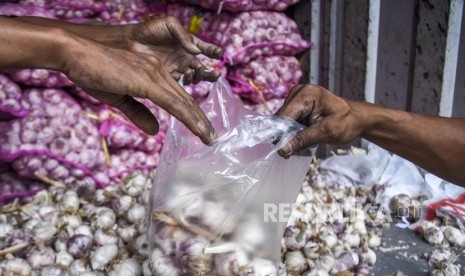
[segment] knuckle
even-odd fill
[[[296,134],[295,139],[296,143],[297,144],[293,145],[295,149],[296,150],[300,150],[305,148],[309,146],[310,142],[309,138],[304,132],[300,132]]]

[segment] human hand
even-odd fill
[[[364,104],[352,102],[339,97],[320,86],[310,85],[298,85],[292,88],[282,107],[278,110],[277,115],[289,117],[307,126],[304,130],[300,131],[290,142],[279,151],[280,156],[288,157],[305,149],[316,145],[322,143],[339,145],[349,143],[362,133],[368,127],[368,122],[361,112],[364,108]]]
[[[197,59],[196,55],[203,54],[208,57],[216,59],[221,58],[223,53],[221,49],[215,45],[204,42],[195,36],[188,33],[183,27],[178,20],[173,17],[166,17],[153,19],[134,25],[128,29],[129,33],[129,41],[128,48],[132,51],[156,56],[167,69],[170,74],[177,80],[184,74],[184,84],[197,83],[203,80],[210,81],[216,81],[221,74],[219,70],[209,70]]]
[[[153,55],[108,47],[102,44],[77,36],[70,35],[71,39],[65,43],[64,61],[61,70],[74,82],[86,90],[90,95],[103,102],[109,104],[122,111],[134,124],[147,133],[154,134],[158,131],[158,122],[152,113],[142,104],[134,99],[134,97],[149,99],[181,121],[206,144],[210,143],[214,138],[214,131],[212,125],[190,95],[186,93],[170,75],[159,59]]]
[[[136,24],[118,25],[87,25],[77,24],[44,18],[32,17],[20,17],[15,20],[34,24],[40,26],[58,28],[77,35],[100,43],[113,48],[118,48],[134,52],[155,55],[165,66],[170,74],[177,80],[184,74],[184,84],[197,83],[202,80],[211,81],[216,81],[221,73],[217,70],[206,70],[205,66],[198,60],[197,55],[202,54],[211,58],[218,59],[222,57],[222,52],[221,48],[203,41],[187,32],[182,26],[177,19],[170,17],[150,19],[144,22]]]

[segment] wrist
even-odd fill
[[[358,116],[358,120],[362,123],[361,137],[368,139],[387,135],[396,125],[401,124],[407,120],[408,120],[410,116],[408,112],[401,110],[392,109],[380,107],[370,103],[362,102],[352,102],[353,109],[357,110]]]
[[[363,102],[347,101],[359,126],[360,136],[363,138],[371,132],[380,123],[385,119],[382,112],[380,112],[380,108],[370,103]]]

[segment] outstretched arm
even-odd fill
[[[309,126],[301,132],[285,147],[279,153],[284,156],[289,156],[303,149],[321,143],[341,145],[348,143],[360,136],[402,157],[447,180],[465,187],[465,174],[463,170],[465,166],[465,119],[437,117],[418,114],[398,110],[383,108],[367,103],[350,101],[336,96],[322,87],[310,85],[301,85],[293,88],[284,104],[278,112],[278,115],[290,117]]]
[[[39,26],[31,23],[0,17],[0,24],[2,30],[0,34],[0,70],[31,68],[42,68],[60,71],[67,75],[70,79],[83,88],[94,97],[121,110],[137,126],[149,134],[155,134],[158,130],[158,122],[151,112],[142,104],[133,98],[135,97],[148,99],[161,107],[181,121],[206,144],[210,143],[214,138],[214,131],[211,124],[191,96],[186,93],[173,78],[165,65],[157,56],[146,52],[132,51],[108,46],[90,39],[85,38],[58,27]],[[178,39],[165,36],[160,37],[166,41],[173,43]],[[169,24],[177,24],[171,18]],[[166,34],[166,30],[161,30],[160,34]],[[161,21],[160,26],[169,22]]]
[[[159,58],[173,77],[178,81],[181,75],[185,75],[184,80],[184,84],[197,83],[202,80],[211,81],[216,81],[220,75],[220,70],[209,70],[196,58],[199,53],[214,59],[218,59],[222,57],[222,52],[221,48],[201,40],[195,36],[188,33],[179,22],[178,20],[172,17],[154,18],[148,20],[137,24],[115,25],[95,25],[77,24],[51,19],[36,17],[17,17],[15,20],[48,27],[57,27],[80,36],[103,44],[107,46],[154,55]]]

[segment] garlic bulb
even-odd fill
[[[69,226],[74,229],[79,227],[82,223],[80,216],[67,214],[62,216],[61,215],[60,219],[57,224],[58,227]]]
[[[126,227],[120,227],[117,229],[117,233],[119,237],[122,240],[127,243],[132,242],[138,233],[134,227],[135,226],[128,226]]]
[[[314,259],[318,258],[319,254],[320,244],[317,242],[312,240],[308,240],[305,245],[303,249],[302,249],[304,254],[307,258]]]
[[[323,242],[328,249],[330,249],[334,247],[337,243],[338,239],[336,235],[334,233],[330,232],[322,234],[320,237],[319,237],[322,242],[323,240]]]
[[[62,268],[53,266],[45,266],[41,268],[41,276],[61,276],[65,275]]]
[[[380,246],[381,244],[381,238],[376,233],[370,232],[368,235],[367,243],[370,248],[376,248]]]
[[[109,229],[110,228],[115,225],[116,220],[116,216],[112,209],[110,209],[106,207],[98,207],[93,213],[92,220],[91,224],[93,229],[101,228],[105,230]]]
[[[434,269],[431,271],[430,271],[429,275],[434,276],[459,276],[460,274],[460,267],[454,264],[448,264],[445,268],[441,269]]]
[[[84,259],[78,259],[74,261],[69,268],[69,273],[72,275],[80,275],[88,270],[87,261]]]
[[[405,194],[399,194],[394,196],[393,196],[390,201],[389,206],[391,213],[392,213],[399,217],[406,216],[408,213],[408,208],[409,208],[411,204],[411,197]]]
[[[285,256],[286,263],[287,267],[287,271],[290,273],[297,274],[297,275],[301,273],[305,270],[307,269],[307,262],[304,256],[301,251],[288,251]]]
[[[132,174],[126,179],[124,184],[122,186],[122,190],[127,194],[133,197],[136,197],[140,195],[147,185],[147,181],[146,177],[141,174]]]
[[[134,224],[138,224],[139,223],[144,219],[146,214],[145,211],[145,207],[139,204],[136,204],[128,210],[127,215],[127,219],[130,223]]]
[[[260,258],[255,258],[250,262],[248,266],[244,267],[241,271],[245,274],[241,274],[241,275],[254,276],[264,276],[277,275],[278,270],[273,262],[269,260]]]
[[[33,227],[34,235],[34,239],[39,240],[47,244],[53,241],[57,232],[57,231],[56,227],[49,223],[45,222],[40,222]]]
[[[102,246],[97,248],[92,254],[90,260],[92,269],[97,270],[102,270],[106,268],[107,264],[111,261],[116,257],[118,253],[118,249],[117,245],[113,244],[106,244]]]
[[[7,237],[13,230],[14,229],[12,225],[7,223],[0,223],[0,239],[3,239]]]
[[[444,237],[443,233],[439,227],[435,226],[428,228],[424,233],[424,237],[425,239],[428,243],[436,245],[437,244],[441,244],[444,238]]]
[[[355,275],[360,276],[371,276],[373,275],[370,270],[370,266],[367,264],[362,262],[356,267],[355,271]]]
[[[118,216],[122,216],[124,214],[132,207],[135,202],[134,198],[128,195],[123,195],[123,196],[115,198],[112,202],[112,207]]]
[[[238,275],[242,267],[247,265],[249,261],[248,257],[246,253],[240,250],[236,250],[235,252],[218,254],[214,254],[214,261],[215,273],[221,276]]]
[[[460,230],[454,227],[450,226],[446,226],[443,230],[444,236],[447,240],[449,242],[454,246],[460,247],[464,247],[465,245],[465,237],[464,233]]]
[[[148,256],[149,245],[148,242],[147,234],[142,234],[136,238],[134,245],[133,243],[134,248],[139,255],[146,257]]]
[[[27,260],[34,270],[44,266],[51,265],[54,263],[55,259],[55,254],[54,250],[48,247],[43,247],[38,250],[34,250],[32,251],[27,254]]]
[[[305,232],[305,230],[300,227],[296,226],[289,226],[285,229],[283,238],[286,247],[291,250],[299,250],[303,248],[306,243],[308,237],[307,236]]]
[[[315,263],[315,267],[319,269],[323,270],[327,272],[330,272],[333,267],[335,263],[335,260],[333,256],[329,254],[324,254],[319,257]]]
[[[362,247],[359,252],[359,258],[362,263],[365,263],[371,266],[372,266],[375,264],[376,260],[376,255],[374,251],[370,249],[367,245],[366,245]]]
[[[351,270],[357,266],[359,262],[359,258],[358,255],[352,252],[345,252],[347,253],[343,253],[340,257],[338,257],[331,271],[331,274],[334,274],[342,272],[347,270]]]
[[[74,260],[73,256],[66,251],[64,249],[63,251],[59,251],[56,255],[55,262],[56,265],[60,267],[65,268],[69,267]]]
[[[93,240],[95,244],[95,245],[99,245],[99,246],[107,244],[117,244],[118,242],[118,238],[112,230],[111,232],[109,231],[107,232],[101,229],[97,229],[94,233]]]
[[[87,236],[93,238],[93,232],[90,226],[86,225],[81,225],[74,230],[74,234],[79,234]]]
[[[199,236],[194,238],[193,238],[186,241],[181,244],[179,249],[176,253],[176,258],[186,270],[192,273],[197,274],[202,274],[209,273],[212,269],[213,260],[211,254],[204,254],[205,247],[209,244],[208,240],[204,239]]]
[[[186,241],[191,238],[192,238],[192,234],[186,231],[182,228],[178,226],[164,225],[159,228],[159,229],[153,237],[153,242],[167,255],[171,255],[178,251],[180,244]]]
[[[137,276],[141,274],[142,272],[142,268],[138,261],[133,258],[129,258],[125,260],[122,263],[115,265],[114,270],[110,272],[109,276]]]
[[[426,231],[428,229],[432,227],[436,227],[436,223],[435,225],[434,223],[430,221],[425,220],[421,222],[419,227],[418,229],[420,233],[424,234]]]
[[[76,213],[79,208],[80,204],[79,198],[76,192],[72,191],[73,190],[67,190],[63,196],[61,204],[64,211],[72,214]]]
[[[54,225],[57,223],[58,217],[58,212],[56,208],[53,206],[47,205],[45,206],[41,206],[38,211],[38,213],[43,222],[47,222],[53,225]]]
[[[8,257],[7,256],[7,260],[3,261],[0,265],[1,270],[3,275],[10,275],[27,276],[31,275],[32,269],[28,262],[26,260],[19,258],[15,258],[12,256]]]
[[[155,249],[151,254],[149,261],[149,266],[153,272],[157,275],[164,276],[175,276],[180,275],[180,271],[178,269],[175,265],[172,259],[165,255],[159,250]]]
[[[449,250],[435,250],[431,255],[428,260],[428,263],[431,267],[439,269],[445,267],[445,264],[451,263],[455,262],[456,257],[455,253],[454,253]]]
[[[359,247],[361,239],[360,240],[360,236],[358,233],[351,231],[353,230],[348,230],[343,234],[342,239],[343,241],[348,243],[350,246],[351,247]]]
[[[77,258],[79,258],[87,254],[92,247],[92,238],[88,236],[80,234],[79,234],[72,236],[67,242],[67,251],[73,256]]]

